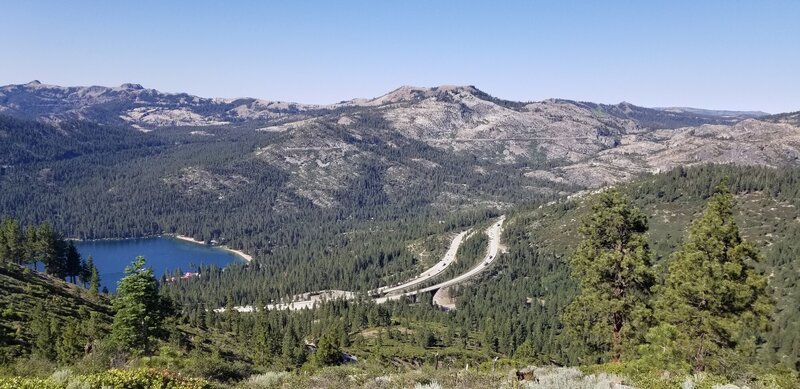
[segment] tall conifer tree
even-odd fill
[[[73,241],[68,241],[66,245],[64,256],[65,262],[65,270],[66,276],[69,277],[72,283],[76,283],[76,278],[81,275],[81,257],[74,244]]]
[[[680,336],[677,344],[685,358],[696,372],[702,371],[729,372],[747,361],[742,359],[753,355],[757,334],[767,328],[772,305],[767,289],[767,280],[757,272],[753,265],[761,260],[761,256],[751,244],[742,239],[733,215],[733,198],[724,181],[709,201],[701,217],[691,224],[688,237],[681,249],[672,256],[665,284],[657,302],[657,316],[662,322],[676,327]]]
[[[158,284],[151,268],[145,268],[145,259],[140,256],[125,270],[126,275],[118,284],[117,296],[113,301],[113,307],[115,312],[111,335],[112,339],[118,347],[133,354],[149,353],[153,337],[163,332],[163,321],[164,317],[163,306],[158,290]]]
[[[584,221],[579,230],[583,238],[570,262],[573,277],[578,281],[581,291],[565,312],[564,319],[569,331],[592,352],[601,359],[608,357],[617,362],[642,338],[644,328],[652,317],[648,302],[654,278],[651,268],[651,254],[645,236],[647,229],[646,217],[621,194],[612,190],[600,194],[592,207],[592,213]]]

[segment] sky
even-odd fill
[[[604,103],[628,102],[649,107],[686,106],[714,109],[760,110],[772,113],[800,110],[800,1],[678,1],[573,1],[569,0],[531,1],[380,1],[227,1],[75,0],[66,1],[0,0],[0,84],[21,84],[35,79],[47,84],[114,86],[130,82],[167,92],[185,92],[205,97],[254,97],[273,100],[326,104],[358,97],[377,97],[400,86],[472,85],[499,98],[522,101],[563,98]]]

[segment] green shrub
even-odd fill
[[[108,386],[115,388],[126,389],[143,389],[156,388],[179,389],[201,389],[210,388],[209,382],[202,379],[185,377],[179,374],[164,370],[150,369],[122,370],[113,369],[103,373],[90,375],[83,378],[86,383],[90,384],[92,388]]]
[[[798,374],[784,365],[777,365],[763,371],[759,372],[755,381],[755,388],[759,388],[770,389],[774,388],[787,389],[792,389],[800,387],[800,378]]]
[[[491,360],[483,362],[477,367],[481,371],[492,371],[493,365],[496,372],[497,371],[501,371],[519,368],[520,367],[525,365],[513,359],[502,358],[504,359],[499,359],[495,362]]]
[[[583,389],[606,388],[614,387],[617,384],[624,383],[626,381],[616,375],[600,371],[592,374],[584,374],[576,368],[546,367],[533,369],[537,380],[533,382],[526,382],[523,388],[530,389],[555,389],[562,388]]]
[[[766,369],[753,368],[741,371],[740,376],[749,378],[733,379],[715,374],[694,374],[669,372],[658,369],[646,369],[644,364],[638,361],[625,364],[611,364],[595,367],[603,371],[612,371],[617,374],[628,377],[633,386],[645,388],[663,389],[680,387],[683,383],[688,381],[692,383],[694,389],[710,389],[732,383],[740,386],[758,389],[791,389],[800,388],[800,379],[795,372],[781,365]]]
[[[267,373],[251,376],[238,387],[249,389],[276,388],[280,387],[289,375],[287,372],[265,372]]]
[[[39,356],[33,355],[26,358],[20,358],[16,359],[10,364],[2,367],[2,375],[9,376],[31,377],[48,378],[53,372],[57,370],[57,366],[54,362]]]
[[[0,378],[0,389],[60,389],[62,388],[48,379],[20,377],[13,377],[11,378]]]
[[[241,362],[231,362],[226,360],[218,355],[213,354],[208,356],[196,355],[193,354],[186,358],[185,365],[183,371],[192,376],[204,377],[210,379],[225,383],[238,382],[250,376],[254,372],[251,366]]]
[[[686,373],[675,373],[656,368],[647,369],[639,360],[625,363],[612,363],[587,367],[583,370],[588,373],[608,373],[627,378],[624,382],[637,388],[660,389],[667,389],[680,388],[684,383],[688,381],[692,383],[694,389],[710,389],[717,385],[724,385],[731,381],[723,376],[711,374],[697,374],[693,375]]]
[[[102,373],[79,376],[74,376],[68,371],[60,371],[55,373],[49,378],[20,377],[6,378],[0,378],[0,389],[82,389],[86,388],[99,389],[105,387],[111,387],[117,389],[148,389],[152,388],[175,389],[203,389],[210,388],[210,384],[202,379],[184,377],[178,374],[162,370],[150,369],[122,370],[113,369]]]
[[[49,379],[52,382],[56,385],[60,387],[66,386],[70,380],[72,376],[72,372],[69,370],[58,370],[51,375]]]

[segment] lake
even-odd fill
[[[104,285],[111,291],[116,290],[117,283],[124,275],[124,270],[138,255],[145,257],[148,267],[152,267],[159,281],[163,274],[172,274],[175,269],[181,269],[185,272],[197,272],[198,266],[214,264],[221,267],[236,261],[244,261],[241,257],[222,248],[208,245],[189,242],[170,237],[152,237],[135,239],[105,240],[75,241],[75,245],[83,258],[92,257],[101,277],[101,290]]]

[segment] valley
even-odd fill
[[[669,2],[453,1],[64,1],[3,1],[0,72],[0,389],[800,389],[800,86],[800,1]]]
[[[612,187],[622,191],[647,214],[658,283],[703,202],[710,197],[714,186],[727,177],[736,198],[742,232],[768,259],[755,268],[767,275],[777,312],[754,357],[763,365],[793,366],[799,358],[793,328],[796,277],[794,213],[800,129],[794,115],[645,108],[626,103],[608,105],[561,100],[513,102],[492,97],[474,87],[402,87],[376,99],[357,99],[329,106],[274,103],[246,99],[218,100],[130,87],[58,87],[39,84],[2,87],[0,126],[2,156],[0,214],[17,218],[21,225],[49,222],[65,236],[87,239],[126,239],[165,234],[178,237],[198,249],[222,250],[195,243],[212,241],[228,250],[225,260],[193,265],[189,270],[202,276],[174,277],[159,283],[160,294],[170,301],[165,330],[155,342],[198,364],[182,369],[207,378],[214,373],[199,360],[229,369],[217,382],[237,382],[257,369],[299,369],[339,362],[319,362],[310,350],[324,340],[349,357],[379,369],[431,365],[432,354],[445,369],[490,365],[495,358],[513,363],[577,365],[603,360],[605,353],[592,351],[569,331],[562,315],[581,290],[569,273],[570,259],[582,235],[577,226],[588,217],[590,204]],[[157,272],[189,264],[138,251]],[[36,355],[39,346],[27,342],[11,349],[15,358]],[[5,321],[6,332],[24,331],[25,316]],[[53,319],[68,329],[79,325],[61,316]],[[650,379],[626,371],[637,382]],[[100,276],[110,282],[123,274]],[[79,249],[85,257],[94,253],[88,248]]]

